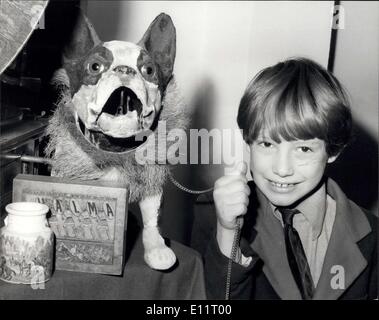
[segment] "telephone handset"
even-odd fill
[[[239,247],[240,243],[241,231],[243,224],[243,216],[239,216],[236,220],[236,226],[235,231],[231,253],[229,259],[227,271],[226,284],[225,296],[225,300],[229,300],[230,296],[231,275],[232,269],[232,264],[236,259],[237,251]],[[247,167],[245,162],[240,162],[236,166],[232,168],[226,167],[224,170],[224,175],[246,175]]]

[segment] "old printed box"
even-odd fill
[[[121,275],[123,270],[123,257],[125,241],[124,231],[126,231],[128,202],[128,190],[126,186],[109,182],[93,181],[77,181],[45,176],[18,174],[13,182],[13,202],[28,201],[44,203],[49,206],[51,214],[48,220],[51,228],[56,235],[55,266],[56,270],[64,270]]]

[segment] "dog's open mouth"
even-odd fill
[[[146,128],[146,121],[152,116],[153,110],[144,113],[143,107],[141,102],[138,98],[134,91],[126,87],[119,87],[110,95],[96,121],[98,127],[100,131],[109,136],[116,138],[125,138],[130,137],[142,130]]]
[[[110,95],[103,108],[96,120],[96,129],[92,130],[88,129],[80,118],[81,117],[77,117],[77,123],[80,130],[87,140],[96,147],[104,151],[121,153],[135,149],[147,140],[148,129],[153,125],[155,113],[154,110],[143,110],[143,105],[132,89],[125,87],[119,87]]]
[[[142,104],[135,93],[130,89],[126,87],[120,87],[113,92],[110,96],[105,104],[101,113],[99,116],[103,113],[107,113],[108,115],[115,116],[121,116],[126,115],[131,112],[136,111],[138,116],[140,117],[142,113]]]

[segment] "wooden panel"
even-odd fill
[[[126,229],[128,202],[128,189],[123,185],[114,183],[97,181],[93,182],[67,180],[53,177],[30,175],[19,175],[14,179],[13,190],[13,201],[30,201],[44,203],[49,206],[51,214],[48,220],[50,225],[56,236],[55,269],[74,271],[121,275],[123,270],[124,242],[125,242],[124,233]]]
[[[1,0],[0,3],[0,75],[4,70],[13,60],[24,45],[36,26],[46,7],[48,2],[47,0],[36,0],[32,1],[18,0]]]

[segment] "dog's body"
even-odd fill
[[[158,229],[158,214],[161,203],[162,191],[169,169],[168,164],[159,164],[153,159],[143,165],[137,161],[135,152],[154,140],[156,149],[166,136],[148,134],[157,131],[161,124],[165,125],[166,132],[175,128],[185,129],[187,122],[187,115],[184,104],[179,94],[172,74],[175,55],[175,29],[169,16],[162,14],[155,19],[138,45],[122,41],[100,42],[92,26],[81,13],[71,45],[65,51],[63,67],[55,81],[61,88],[67,88],[61,92],[62,99],[49,123],[48,130],[50,141],[45,153],[53,157],[53,174],[74,179],[91,180],[97,179],[123,182],[130,187],[129,202],[139,202],[144,226],[143,237],[146,264],[155,269],[168,269],[176,262],[175,254],[164,243]],[[148,136],[147,142],[143,142],[138,136]],[[157,157],[158,148],[153,156]],[[165,145],[169,145],[170,141],[165,141]]]

